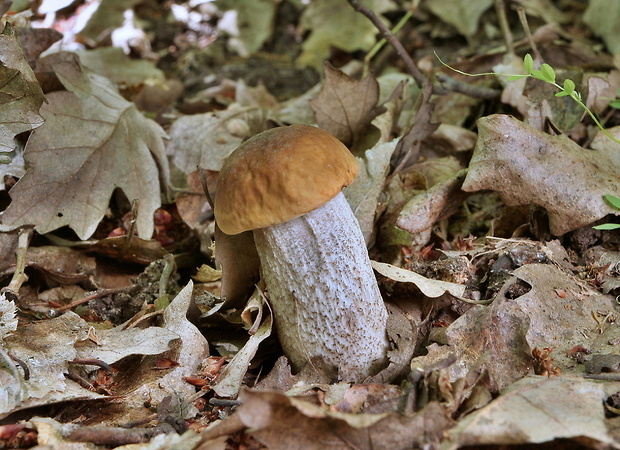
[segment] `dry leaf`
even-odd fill
[[[584,444],[584,448],[618,448],[618,444],[612,437],[607,428],[603,403],[605,393],[600,385],[577,378],[556,378],[530,377],[520,380],[512,385],[499,397],[483,408],[467,416],[448,432],[448,440],[443,448],[447,450],[465,447],[482,447],[487,444],[498,446],[515,446],[548,442],[558,439],[573,439],[578,448],[582,448],[578,443]],[[565,442],[559,446],[574,447]]]
[[[491,115],[478,120],[479,137],[463,187],[468,192],[490,189],[498,192],[508,206],[531,204],[538,205],[548,210],[551,232],[557,236],[591,223],[609,214],[618,214],[616,210],[602,200],[605,194],[620,196],[620,169],[608,152],[583,149],[564,135],[552,136],[532,128],[512,117],[505,115]]]
[[[395,281],[413,283],[419,288],[422,293],[428,297],[435,298],[440,296],[447,292],[456,297],[462,297],[466,287],[462,285],[454,283],[429,279],[409,270],[404,269],[385,263],[375,261],[371,261],[373,268],[381,274]]]
[[[247,137],[246,132],[238,133],[234,120],[242,120],[245,115],[242,108],[237,105],[233,105],[227,110],[217,112],[184,116],[176,120],[170,129],[170,142],[166,150],[171,157],[174,164],[186,174],[193,172],[199,167],[206,170],[219,171],[228,155]]]
[[[433,401],[419,413],[406,417],[395,413],[367,414],[351,414],[339,412],[331,412],[300,397],[289,397],[276,392],[243,389],[240,395],[243,404],[236,413],[252,435],[271,450],[297,449],[312,450],[349,450],[353,448],[364,450],[389,450],[432,447],[438,443],[444,430],[451,426],[452,422],[441,405]]]
[[[13,160],[17,154],[18,144],[14,139],[16,135],[33,129],[43,124],[43,119],[39,114],[39,109],[45,98],[33,72],[26,60],[14,27],[7,23],[0,36],[0,158],[8,157]],[[0,164],[0,183],[7,174],[18,176],[23,175],[23,159],[20,164],[13,167]]]
[[[434,224],[456,212],[468,195],[462,192],[461,188],[465,175],[465,171],[459,171],[450,178],[435,185],[423,193],[414,197],[408,202],[404,206],[397,220],[396,224],[398,227],[411,233],[420,233],[431,229]]]
[[[141,115],[133,104],[123,99],[109,80],[81,68],[78,63],[64,61],[54,65],[54,70],[68,91],[50,93],[47,97],[49,104],[42,107],[41,111],[46,123],[30,137],[25,152],[25,157],[31,167],[11,191],[12,202],[2,216],[3,229],[10,229],[31,223],[42,234],[69,224],[82,240],[90,237],[103,217],[114,189],[120,187],[130,200],[141,200],[136,227],[141,238],[150,238],[153,233],[153,213],[160,205],[161,179],[167,180],[168,165],[163,146],[164,132],[157,124]]]
[[[379,86],[375,78],[370,75],[359,81],[353,79],[340,70],[335,68],[326,62],[324,67],[325,77],[323,86],[318,96],[309,102],[314,113],[319,127],[327,130],[348,146],[360,139],[372,120],[378,114],[377,105],[379,94]]]

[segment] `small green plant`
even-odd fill
[[[560,86],[556,81],[556,76],[555,71],[549,64],[543,63],[539,69],[534,69],[534,62],[532,57],[529,53],[524,56],[524,61],[525,74],[508,74],[491,72],[478,74],[471,74],[459,70],[450,66],[441,60],[436,52],[435,55],[441,64],[460,74],[468,76],[482,76],[486,75],[507,76],[509,81],[515,81],[522,78],[531,77],[542,81],[551,84],[559,90],[554,96],[559,97],[570,96],[577,104],[583,108],[602,132],[609,138],[620,145],[620,141],[610,134],[607,130],[600,122],[592,111],[583,103],[581,94],[576,90],[576,86],[573,80],[567,78]],[[616,209],[620,210],[620,198],[610,195],[605,195],[602,197]],[[611,230],[620,229],[620,224],[606,223],[592,227],[598,230]],[[611,107],[620,109],[620,98],[614,100],[610,104]],[[617,93],[620,97],[620,88]]]
[[[604,199],[609,203],[616,209],[620,210],[620,198],[612,195],[603,195]],[[620,229],[620,224],[610,223],[607,223],[595,226],[592,228],[599,230],[613,230]]]
[[[561,85],[556,82],[556,76],[555,71],[550,65],[545,63],[541,65],[540,69],[534,69],[534,62],[532,57],[529,53],[525,55],[523,62],[526,74],[508,74],[491,72],[476,74],[471,74],[459,70],[450,66],[441,60],[436,52],[435,55],[441,64],[460,74],[468,76],[480,76],[491,75],[508,77],[508,81],[515,81],[522,78],[531,77],[542,81],[552,85],[560,91],[554,95],[558,97],[570,96],[579,106],[583,108],[602,132],[609,138],[615,142],[620,144],[620,140],[611,135],[594,114],[583,102],[581,94],[577,91],[574,81],[568,78]],[[617,103],[620,108],[620,99]]]

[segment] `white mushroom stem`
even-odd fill
[[[339,193],[336,197],[320,207],[298,218],[268,227],[254,230],[254,236],[261,263],[261,273],[266,283],[280,342],[294,369],[301,369],[312,356],[322,356],[324,361],[338,368],[340,378],[349,381],[360,381],[385,367],[388,344],[386,330],[387,312],[371,267],[364,239],[356,219],[343,194]]]

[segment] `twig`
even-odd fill
[[[366,16],[381,33],[394,49],[405,65],[408,72],[420,87],[424,85],[426,78],[420,71],[407,51],[397,38],[392,33],[381,21],[373,11],[360,4],[359,0],[347,0],[354,10]],[[439,79],[439,83],[433,84],[433,94],[441,95],[451,92],[458,92],[472,97],[484,99],[492,99],[500,96],[500,91],[468,84],[444,75]]]
[[[133,286],[128,287],[109,289],[103,289],[93,294],[87,296],[81,299],[60,307],[55,309],[55,311],[60,312],[71,309],[75,307],[88,302],[91,300],[110,295],[122,292],[129,291],[135,287]]]
[[[506,13],[506,8],[504,0],[495,0],[495,7],[496,13],[500,26],[506,44],[507,50],[510,55],[514,55],[514,45],[512,32],[511,32]]]
[[[33,230],[31,227],[28,227],[20,229],[18,239],[18,246],[16,250],[16,263],[14,272],[11,280],[8,286],[4,290],[17,295],[22,284],[28,280],[28,276],[25,274],[26,260],[26,255],[29,243]]]

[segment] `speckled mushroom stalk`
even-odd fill
[[[342,380],[358,381],[375,374],[386,365],[388,342],[386,334],[387,312],[371,267],[364,239],[358,223],[341,190],[357,176],[357,163],[346,147],[325,131],[310,126],[291,126],[269,130],[247,141],[235,150],[222,169],[215,201],[215,217],[222,231],[228,234],[236,234],[252,228],[261,264],[261,274],[265,282],[280,342],[294,369],[299,370],[314,356],[321,356],[325,362],[336,367]]]

